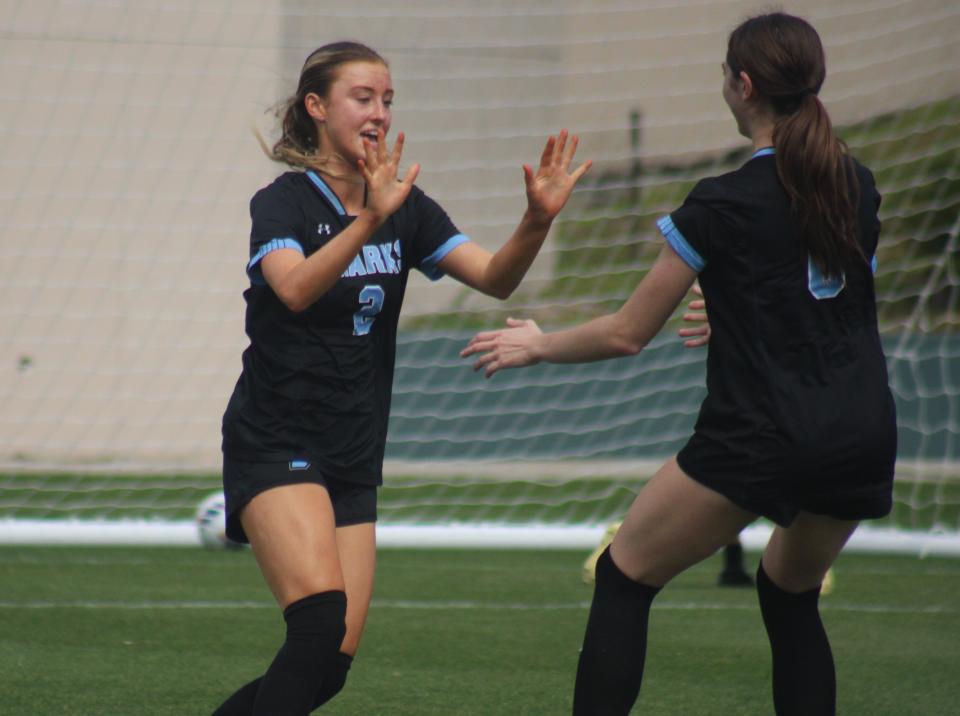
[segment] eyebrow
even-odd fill
[[[376,93],[377,90],[375,88],[364,85],[358,85],[351,87],[349,91],[352,92],[359,91]],[[384,95],[390,94],[394,94],[395,90],[391,88],[384,91]]]

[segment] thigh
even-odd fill
[[[346,617],[347,631],[340,651],[353,655],[356,653],[363,631],[373,591],[376,554],[375,523],[369,522],[337,528],[336,533],[337,549],[347,596],[347,612]]]
[[[299,483],[272,488],[258,494],[243,508],[240,519],[263,575],[281,608],[285,608],[294,601],[319,592],[345,589],[337,546],[333,510],[327,490],[324,486],[312,483]]]
[[[686,475],[673,458],[660,469],[639,492],[611,545],[611,555],[619,568],[633,580],[653,586],[662,586],[685,569],[715,553],[719,549],[734,540],[742,529],[756,518],[755,514],[741,508],[719,493],[704,486]]]
[[[826,573],[858,525],[858,521],[843,520],[832,517],[801,511],[789,527],[776,526],[762,556],[764,570],[777,587],[789,592],[798,593],[814,589],[820,585]]]

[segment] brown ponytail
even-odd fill
[[[778,175],[789,197],[798,232],[812,260],[825,276],[839,276],[843,270],[864,258],[858,239],[856,212],[859,191],[852,163],[847,154],[847,147],[835,134],[829,115],[817,95],[825,78],[825,57],[820,39],[813,27],[802,19],[781,13],[772,13],[748,19],[730,34],[726,63],[735,77],[742,71],[750,77],[758,94],[769,102],[776,116],[773,138]]]

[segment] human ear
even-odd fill
[[[748,74],[744,71],[741,71],[739,75],[739,79],[741,83],[741,96],[744,101],[749,100],[754,96],[755,92],[752,81]]]
[[[306,110],[310,117],[319,122],[324,122],[326,110],[324,101],[318,94],[310,92],[306,95],[303,101]]]

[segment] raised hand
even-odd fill
[[[408,168],[403,180],[398,181],[397,177],[405,137],[403,133],[399,133],[392,152],[388,152],[383,129],[377,129],[378,138],[376,144],[364,138],[365,158],[358,160],[358,168],[367,186],[367,195],[366,210],[375,216],[381,223],[401,206],[409,194],[420,168],[420,164],[414,164]]]
[[[562,130],[557,137],[549,136],[542,154],[539,167],[535,173],[529,165],[524,163],[523,167],[528,203],[528,211],[534,220],[549,223],[557,216],[569,198],[575,185],[591,166],[593,161],[589,160],[584,162],[571,173],[570,168],[579,141],[577,135],[569,136],[567,130]]]
[[[474,371],[484,370],[487,379],[501,369],[525,367],[536,364],[539,360],[533,351],[534,344],[542,332],[533,320],[522,320],[507,318],[508,328],[478,333],[474,336],[460,353],[460,357],[465,358],[472,355],[483,354],[473,363]]]
[[[678,335],[688,339],[684,341],[684,346],[690,348],[700,347],[708,344],[711,336],[711,329],[706,311],[706,303],[703,299],[703,291],[696,282],[692,288],[693,293],[702,298],[690,301],[688,305],[688,311],[683,314],[682,320],[689,323],[699,323],[696,327],[678,329]]]

